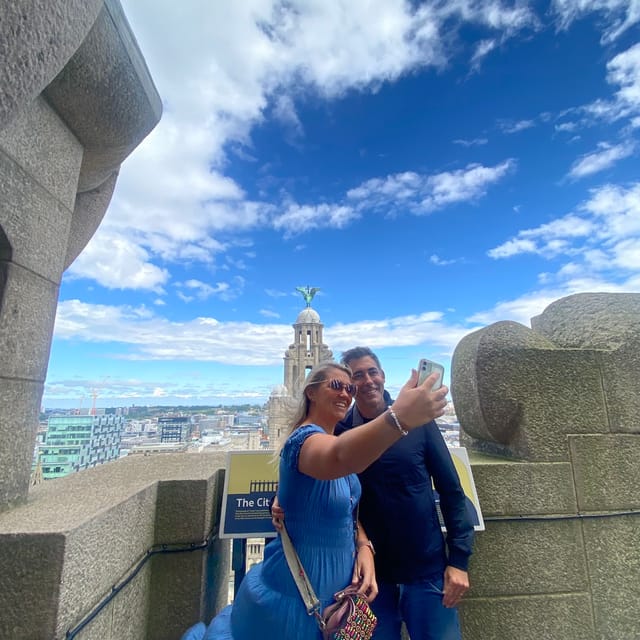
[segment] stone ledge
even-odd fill
[[[39,485],[29,494],[27,503],[0,514],[0,574],[5,585],[0,590],[0,637],[41,638],[63,638],[67,630],[76,626],[145,555],[148,550],[160,543],[203,542],[217,522],[226,453],[174,454],[129,457]],[[216,566],[228,566],[229,542],[216,541],[208,550],[166,556],[154,556],[130,589],[135,596],[130,604],[119,595],[92,623],[88,638],[113,636],[127,618],[144,616],[146,632],[154,626],[154,640],[173,640],[196,619],[210,619],[217,604],[227,600],[228,570],[207,576],[212,556],[220,556]],[[208,587],[213,597],[206,603],[202,596]],[[152,620],[145,619],[151,602],[154,606]],[[170,610],[179,613],[168,618],[162,613]],[[134,607],[136,602],[144,605],[142,612]]]

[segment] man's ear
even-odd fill
[[[386,379],[384,370],[381,367],[380,371],[381,377],[384,383],[385,381],[386,383]]]

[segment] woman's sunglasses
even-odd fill
[[[329,387],[334,390],[339,391],[345,390],[347,394],[353,396],[356,394],[357,389],[356,385],[349,383],[344,383],[336,379],[330,379],[329,382]]]

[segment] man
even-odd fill
[[[371,605],[379,620],[374,640],[400,640],[402,622],[406,624],[411,640],[460,640],[460,628],[456,606],[469,587],[467,570],[473,542],[473,526],[467,512],[465,496],[446,445],[435,422],[431,421],[402,438],[359,475],[362,486],[359,519],[373,545],[379,594]],[[383,413],[393,402],[384,387],[385,375],[377,356],[368,347],[356,347],[342,353],[341,362],[351,368],[357,391],[354,404],[345,418],[336,428],[336,435],[365,423]],[[440,506],[447,530],[446,541],[441,531],[432,490],[432,480],[440,496]]]

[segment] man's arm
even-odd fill
[[[474,530],[467,509],[466,498],[448,448],[435,422],[431,422],[427,427],[426,463],[428,472],[432,477],[434,485],[440,496],[440,507],[447,531],[446,540],[448,551],[448,565],[445,572],[444,595],[443,603],[446,607],[456,606],[459,600],[469,588],[468,565],[473,546]]]

